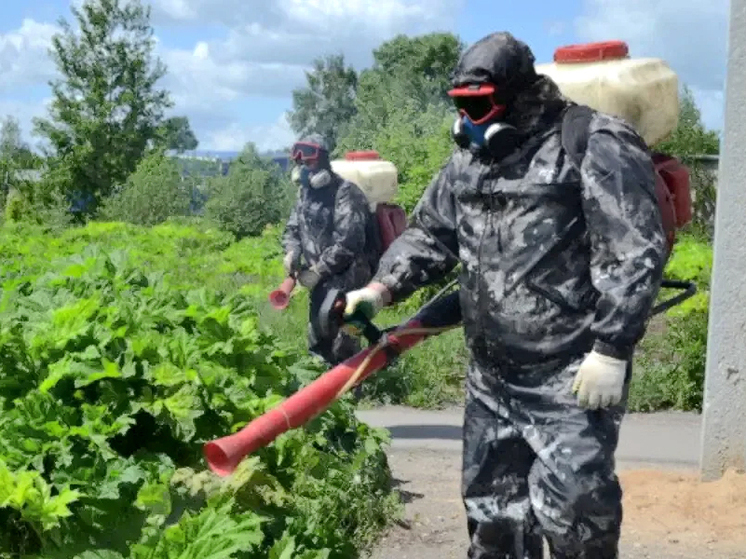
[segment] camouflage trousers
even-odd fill
[[[543,366],[528,373],[498,374],[471,363],[467,377],[467,391],[463,433],[462,497],[466,509],[470,559],[543,559],[543,538],[547,539],[553,559],[617,559],[622,513],[622,493],[615,471],[614,455],[626,402],[626,389],[623,404],[606,410],[589,411],[578,407],[570,389],[581,359],[575,359],[556,368]]]

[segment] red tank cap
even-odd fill
[[[345,160],[352,161],[364,161],[377,160],[381,158],[378,152],[374,150],[367,150],[365,151],[350,151],[345,154]]]
[[[558,63],[580,63],[597,62],[612,59],[621,59],[627,57],[629,53],[629,48],[626,42],[619,40],[613,40],[609,41],[564,46],[556,49],[554,55],[554,61]]]

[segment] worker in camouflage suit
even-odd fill
[[[594,111],[581,167],[573,166],[561,147],[559,133],[563,112],[570,105],[550,78],[536,74],[531,50],[508,33],[485,36],[465,52],[454,71],[451,95],[460,114],[452,132],[458,146],[415,208],[412,224],[382,256],[378,271],[369,286],[347,294],[347,313],[362,309],[371,317],[385,305],[404,299],[416,289],[436,281],[461,263],[460,297],[465,335],[471,356],[467,374],[463,445],[462,495],[467,514],[471,559],[533,559],[542,557],[542,537],[546,538],[555,559],[616,559],[622,514],[620,485],[615,474],[614,454],[627,397],[633,351],[643,334],[659,288],[667,249],[655,189],[654,169],[644,141],[624,121]]]
[[[296,277],[299,283],[310,291],[310,300],[308,338],[309,350],[331,365],[336,365],[360,351],[358,340],[339,329],[325,337],[319,327],[319,308],[330,289],[352,290],[363,286],[370,280],[375,269],[378,253],[373,218],[367,198],[360,188],[333,172],[330,164],[329,151],[320,135],[313,135],[294,144],[290,155],[295,165],[291,174],[299,189],[297,201],[287,222],[282,242],[285,253],[284,264],[287,273]]]

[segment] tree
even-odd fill
[[[347,149],[377,149],[390,126],[401,128],[401,119],[405,120],[410,128],[409,134],[414,141],[422,131],[421,120],[416,113],[433,114],[436,122],[442,122],[442,114],[453,109],[447,94],[450,84],[450,75],[463,51],[464,45],[457,36],[449,33],[433,33],[416,37],[398,36],[391,40],[383,43],[373,53],[374,65],[361,73],[355,99],[355,114],[339,143]],[[342,150],[338,146],[337,155]]]
[[[91,214],[102,199],[110,194],[115,185],[124,183],[158,135],[165,109],[172,105],[168,92],[157,87],[157,83],[166,71],[165,66],[152,54],[155,46],[150,19],[150,9],[137,0],[85,0],[80,7],[70,7],[79,27],[77,34],[66,20],[59,20],[62,32],[54,36],[50,53],[62,77],[51,82],[53,98],[48,119],[36,119],[35,131],[49,141],[53,183],[71,199],[75,197],[84,200],[83,213]]]
[[[146,226],[152,226],[163,222],[172,217],[189,216],[193,193],[194,180],[182,179],[177,164],[173,158],[165,156],[163,152],[154,150],[140,161],[135,171],[129,177],[121,189],[108,198],[101,206],[99,218],[109,221],[121,221]]]
[[[14,157],[24,147],[21,135],[20,125],[14,117],[10,116],[6,116],[0,126],[0,156],[4,159]]]
[[[22,138],[20,126],[17,119],[11,116],[6,116],[0,125],[0,204],[6,204],[9,196],[13,191],[14,208],[6,209],[6,216],[16,216],[20,213],[25,214],[27,203],[34,185],[33,177],[29,177],[25,172],[34,169],[38,169],[42,164],[42,159],[28,147]]]
[[[260,156],[254,144],[250,142],[231,164],[227,176],[212,177],[209,181],[204,215],[207,219],[218,224],[223,230],[233,233],[237,239],[261,234],[267,224],[275,224],[287,217],[294,201],[296,190],[289,178],[273,161]]]
[[[36,169],[41,166],[42,160],[39,156],[30,149],[27,143],[23,141],[20,126],[18,120],[11,116],[6,116],[0,125],[0,159],[7,165],[11,165],[15,168],[20,169]]]
[[[178,117],[171,117],[164,122],[160,129],[161,138],[160,142],[166,149],[175,151],[179,153],[189,150],[195,150],[198,146],[198,141],[194,133],[191,128],[188,118],[183,115]]]
[[[457,63],[465,47],[464,43],[453,33],[431,33],[414,37],[399,35],[388,41],[383,43],[373,52],[374,64],[371,72],[378,77],[389,76],[410,86],[413,95],[417,94],[423,103],[428,104],[436,100],[448,101],[447,92],[450,87],[450,75]]]
[[[307,86],[293,91],[293,109],[288,116],[291,127],[296,134],[303,135],[317,133],[323,136],[328,144],[330,151],[334,150],[341,131],[355,114],[355,93],[357,86],[357,74],[353,68],[345,65],[344,56],[340,54],[316,59],[313,64],[313,70],[306,72]]]

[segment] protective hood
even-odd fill
[[[319,160],[318,158],[319,169],[331,170],[329,150],[328,144],[320,134],[316,133],[313,133],[302,137],[299,141],[300,143],[317,145],[319,148]]]
[[[499,101],[508,107],[502,119],[505,123],[514,126],[522,137],[526,138],[540,133],[555,122],[560,112],[568,105],[568,101],[562,95],[556,83],[547,76],[535,73],[535,58],[530,48],[507,31],[488,35],[475,43],[464,52],[451,76],[452,85],[454,88],[470,84],[490,83],[497,88]]]
[[[491,34],[477,41],[464,52],[452,73],[451,80],[454,88],[472,84],[488,83],[509,94],[525,88],[536,80],[537,76],[534,66],[535,58],[530,48],[507,32],[500,32]]]
[[[316,189],[324,188],[336,183],[338,178],[332,171],[329,153],[328,145],[322,136],[314,133],[303,137],[295,143],[291,151],[294,153],[305,154],[301,157],[312,157],[316,164],[313,170],[307,164],[307,160],[300,160],[300,165],[296,164],[291,172],[291,179],[302,187]]]

